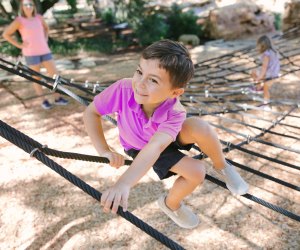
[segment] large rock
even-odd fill
[[[300,0],[292,0],[291,2],[287,3],[286,4],[283,19],[283,31],[285,31],[291,28],[300,26]]]
[[[263,12],[262,8],[252,3],[240,2],[235,4],[234,4],[212,10],[209,13],[209,15],[205,23],[205,30],[209,37],[215,39],[233,39],[240,38],[247,35],[257,34],[269,32],[274,31],[274,18],[273,14],[269,13]]]
[[[200,41],[200,40],[197,35],[191,34],[184,34],[180,36],[178,40],[180,41],[178,42],[182,42],[185,45],[190,45],[195,46],[199,45]]]

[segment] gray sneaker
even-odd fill
[[[228,162],[226,162],[225,168],[221,170],[214,169],[215,171],[226,183],[227,188],[231,191],[231,193],[238,195],[242,195],[247,193],[249,188],[249,185],[247,184],[236,170],[234,166],[233,166]]]
[[[166,206],[165,201],[166,195],[162,195],[157,201],[158,205],[163,212],[168,216],[179,226],[183,228],[190,229],[195,228],[199,223],[199,219],[197,215],[196,215],[188,208],[183,204],[181,204],[180,208],[175,211],[173,211]]]

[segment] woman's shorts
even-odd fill
[[[180,144],[178,140],[177,140],[173,142],[172,142],[161,154],[158,159],[153,165],[153,169],[161,180],[172,176],[177,174],[169,170],[180,161],[186,155],[180,151],[178,150],[189,150],[192,148],[193,144],[183,145]],[[137,155],[139,152],[139,150],[134,149],[130,149],[124,152],[130,156],[134,159]]]
[[[25,59],[26,63],[28,66],[41,64],[42,62],[51,60],[52,58],[52,54],[50,53],[47,54],[34,56],[25,56]]]

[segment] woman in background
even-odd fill
[[[32,0],[21,0],[19,8],[19,16],[4,30],[3,35],[4,39],[16,47],[22,50],[22,53],[29,68],[35,71],[40,72],[41,67],[46,68],[47,72],[50,77],[54,77],[52,76],[58,73],[50,50],[48,44],[48,27],[42,16],[38,14],[35,4]],[[59,105],[65,105],[69,102],[63,98],[58,94],[56,92],[54,104]],[[35,91],[38,96],[43,96],[43,91],[42,86],[34,82],[34,87]],[[41,105],[43,109],[52,109],[52,104],[46,99],[44,99]],[[12,35],[18,30],[22,39],[21,43],[16,40]]]

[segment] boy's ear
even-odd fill
[[[177,97],[183,94],[184,92],[184,88],[178,88],[174,90],[173,93],[174,97]]]

